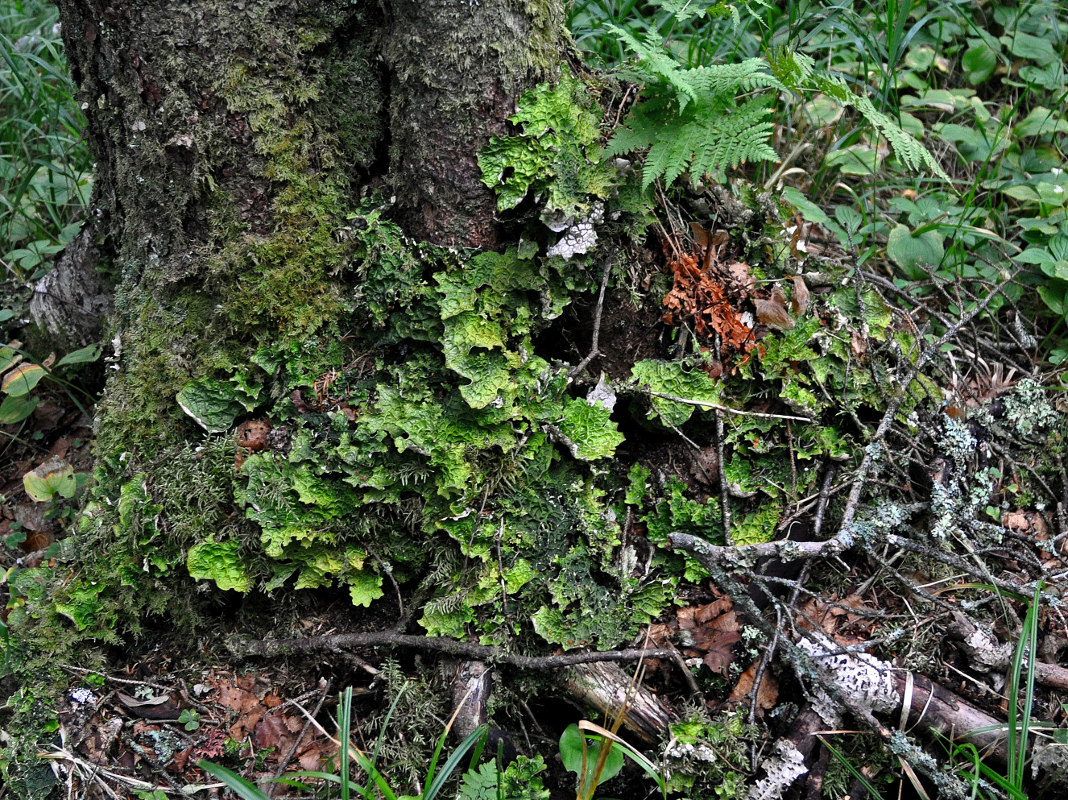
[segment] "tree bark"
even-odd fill
[[[384,187],[394,195],[409,236],[451,245],[486,247],[496,244],[493,193],[481,183],[476,154],[492,135],[503,133],[520,92],[558,74],[565,38],[562,10],[557,0],[493,2],[324,2],[278,0],[231,6],[208,0],[177,4],[58,0],[68,57],[86,109],[97,168],[92,212],[96,235],[103,236],[119,267],[115,321],[121,344],[121,369],[113,376],[100,409],[99,451],[103,457],[126,451],[149,455],[189,430],[173,398],[184,383],[246,358],[264,338],[297,339],[332,319],[344,289],[339,280],[352,249],[331,239],[370,187]]]

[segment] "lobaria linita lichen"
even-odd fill
[[[428,633],[500,641],[532,628],[548,641],[570,646],[588,642],[608,647],[632,635],[669,601],[670,584],[637,571],[634,560],[620,560],[621,522],[605,492],[606,462],[624,440],[608,407],[571,393],[568,366],[539,356],[534,339],[580,293],[595,287],[588,261],[547,256],[547,228],[503,252],[474,252],[411,242],[390,218],[391,205],[374,196],[353,209],[345,204],[342,180],[332,170],[313,171],[310,156],[329,134],[299,122],[276,134],[280,100],[267,93],[227,101],[246,115],[269,180],[276,183],[272,231],[224,238],[201,272],[208,286],[219,285],[215,323],[247,326],[236,340],[209,328],[210,359],[183,358],[184,380],[157,404],[195,423],[206,437],[196,452],[215,469],[210,519],[228,524],[198,524],[175,487],[194,466],[174,456],[183,446],[161,441],[152,460],[120,450],[106,464],[100,490],[83,519],[83,535],[122,541],[121,584],[148,591],[141,610],[154,611],[151,599],[182,571],[230,592],[343,586],[357,605],[373,603],[394,583],[416,585],[420,623]],[[59,606],[87,633],[112,625],[131,591],[86,573],[59,596]],[[249,418],[270,429],[269,444],[243,454],[234,470],[234,428]],[[602,178],[568,188],[576,208],[604,197],[615,173],[594,160],[587,171]],[[561,145],[579,159],[595,153],[596,116],[582,108],[581,147],[562,132]],[[251,298],[232,296],[232,274],[251,261]],[[129,457],[144,467],[117,485],[105,477]],[[240,63],[221,80],[227,93],[251,78]],[[531,94],[533,117],[551,95]],[[236,225],[224,201],[216,220]],[[558,96],[552,108],[572,113]],[[201,298],[199,319],[210,317]],[[579,91],[568,83],[566,100]],[[312,86],[305,102],[318,99]]]

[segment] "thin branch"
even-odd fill
[[[296,653],[387,647],[401,647],[430,652],[436,652],[528,670],[547,670],[594,662],[631,661],[643,658],[672,659],[675,651],[670,649],[632,649],[597,652],[570,653],[550,656],[526,656],[508,652],[498,647],[474,644],[441,637],[430,637],[394,633],[389,631],[328,635],[280,640],[251,640],[240,637],[231,638],[226,644],[232,655],[238,658],[261,656],[271,657]]]
[[[757,418],[791,420],[814,424],[815,420],[806,417],[749,411],[729,407],[714,403],[689,399],[649,390],[641,390],[642,392],[651,396],[670,401],[703,409],[710,409],[741,416],[745,416]]]
[[[851,528],[865,483],[867,475],[876,459],[882,453],[883,447],[882,442],[894,419],[905,394],[904,389],[888,400],[887,408],[881,421],[869,444],[865,449],[863,458],[850,492],[836,538],[852,540]],[[1006,285],[1011,282],[1011,278],[1006,278],[980,303],[970,312],[964,315],[937,340],[922,350],[902,384],[906,390],[927,363],[939,352],[941,347],[957,336],[961,329],[986,310],[995,297],[999,296]]]
[[[599,338],[605,294],[615,254],[615,248],[606,257],[595,311],[590,352],[586,357],[568,373],[568,378],[573,378],[582,372],[590,362],[600,354],[599,347]]]
[[[839,554],[847,548],[836,537],[825,541],[809,542],[789,540],[780,540],[764,543],[733,546],[719,546],[710,544],[704,540],[689,534],[672,532],[668,534],[668,538],[674,548],[687,552],[706,568],[719,564],[748,565],[760,559],[771,558],[785,561],[831,557]]]

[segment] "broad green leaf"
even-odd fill
[[[993,73],[996,68],[998,60],[998,52],[989,45],[981,40],[971,40],[975,42],[963,55],[961,64],[965,79],[970,84],[975,85],[985,82]]]
[[[1038,293],[1048,308],[1056,314],[1061,315],[1068,315],[1068,292],[1065,287],[1057,286],[1038,286]]]
[[[783,195],[784,199],[800,212],[806,221],[824,225],[830,222],[830,219],[820,206],[806,198],[804,194],[799,190],[793,187],[786,187],[783,191]]]
[[[606,763],[600,775],[594,776],[593,774],[600,750],[607,743],[600,737],[585,737],[576,724],[570,724],[560,737],[559,748],[562,762],[566,770],[579,776],[581,785],[585,786],[591,779],[596,778],[597,786],[609,780],[620,772],[624,762],[623,755],[619,747],[612,747],[608,752]],[[583,746],[585,738],[585,774],[583,774]]]
[[[1026,184],[1016,184],[1001,189],[1001,192],[1015,199],[1023,201],[1040,201],[1040,196],[1034,188]]]
[[[1042,270],[1047,276],[1062,280],[1068,280],[1068,260],[1061,259],[1040,265]]]
[[[58,361],[57,366],[61,366],[94,362],[100,357],[102,349],[101,344],[93,344],[74,351],[68,354]]]
[[[23,475],[23,482],[26,493],[34,500],[38,502],[45,502],[54,498],[57,494],[65,498],[73,497],[78,484],[73,467],[63,459],[53,458]]]
[[[879,154],[875,149],[864,145],[852,145],[852,146],[827,153],[824,159],[825,164],[830,167],[837,167],[844,175],[873,175],[878,168],[880,159]]]
[[[191,577],[198,580],[210,579],[215,580],[219,589],[237,591],[243,593],[249,591],[250,579],[244,563],[240,557],[240,542],[236,541],[226,542],[203,542],[190,548],[187,555],[187,568]]]
[[[937,231],[928,231],[918,236],[913,235],[907,227],[899,224],[894,227],[887,238],[887,255],[911,277],[916,278],[923,274],[917,269],[920,264],[936,268],[940,263],[944,255],[943,235]]]
[[[1055,260],[1051,253],[1045,247],[1029,247],[1014,257],[1014,262],[1037,265],[1043,268],[1055,262]]]
[[[1068,123],[1061,116],[1047,108],[1039,106],[1031,111],[1025,119],[1016,125],[1014,129],[1017,136],[1022,137],[1029,137],[1049,135],[1055,133],[1068,133]]]
[[[564,416],[559,425],[561,432],[567,437],[572,455],[579,460],[588,461],[611,457],[624,439],[615,422],[611,420],[611,411],[600,405],[592,405],[582,399],[571,400],[564,411]]]
[[[0,391],[12,396],[23,396],[29,394],[43,378],[47,375],[47,371],[40,365],[33,363],[24,363],[13,368],[5,375],[0,383]]]
[[[350,597],[354,606],[369,607],[372,602],[382,597],[384,593],[382,589],[383,576],[371,569],[364,569],[345,578],[349,586]]]
[[[1054,61],[1058,57],[1054,50],[1053,45],[1048,39],[1025,33],[1017,30],[1014,35],[1004,35],[999,40],[1009,51],[1015,57],[1028,59],[1044,64]]]
[[[14,348],[8,345],[0,346],[0,373],[6,370],[13,365],[18,363],[22,359],[22,355]],[[18,347],[20,343],[13,343]]]
[[[7,396],[0,405],[0,425],[8,425],[20,422],[31,415],[39,402],[39,398],[24,396]]]
[[[1042,181],[1037,184],[1036,189],[1041,199],[1041,202],[1048,206],[1057,207],[1063,206],[1068,199],[1068,195],[1062,185]]]

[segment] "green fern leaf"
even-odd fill
[[[786,88],[775,75],[767,72],[768,62],[761,58],[751,58],[735,64],[725,64],[700,67],[685,71],[684,78],[698,91],[713,95],[734,95],[741,91],[750,91],[757,88],[774,88],[782,90]]]
[[[854,93],[838,75],[818,74],[811,77],[810,86],[843,104],[853,106],[878,132],[884,136],[893,149],[895,154],[904,165],[915,171],[920,171],[924,165],[948,183],[951,180],[942,167],[926,148],[914,137],[903,129],[891,118],[878,110],[868,98]]]
[[[640,41],[628,32],[613,25],[607,25],[608,29],[617,35],[639,60],[632,75],[638,82],[647,84],[661,82],[668,84],[674,89],[679,102],[679,110],[683,111],[690,102],[696,102],[697,98],[696,90],[688,76],[690,70],[682,69],[672,54],[664,48],[662,38],[654,31],[647,31],[644,36],[644,41]]]
[[[889,117],[877,110],[867,97],[857,97],[854,104],[857,109],[887,140],[900,160],[914,171],[919,172],[924,165],[944,180],[950,182],[951,180],[938,162],[924,146]]]

